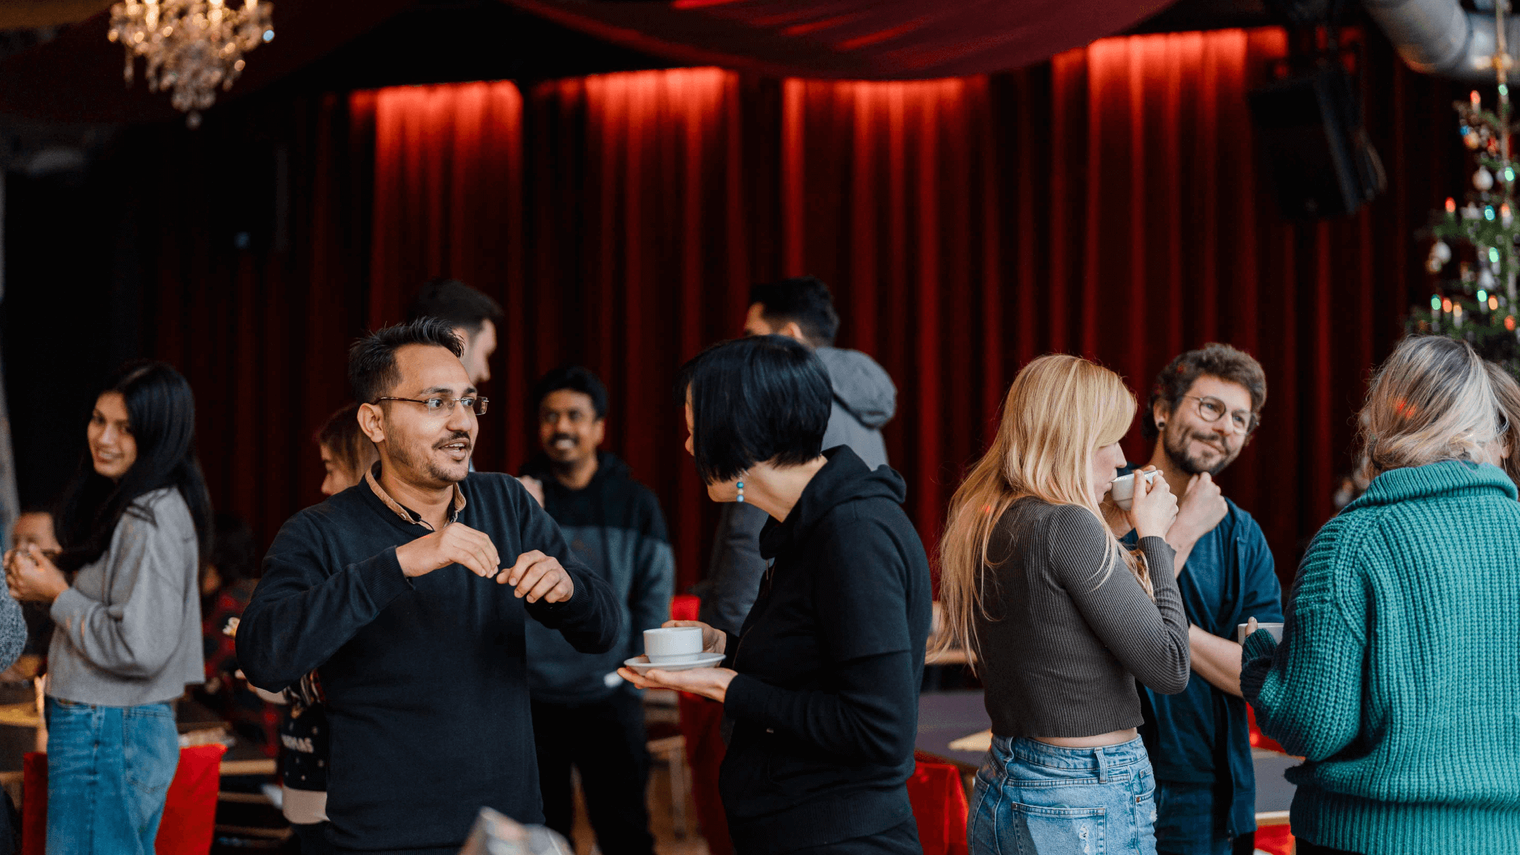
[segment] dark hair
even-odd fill
[[[472,336],[479,332],[485,319],[499,325],[505,315],[500,305],[492,298],[458,280],[446,278],[436,278],[424,284],[408,306],[407,319],[413,321],[426,317],[439,318],[449,323],[450,327],[462,327]]]
[[[607,407],[607,393],[604,386],[596,375],[588,369],[580,366],[568,366],[553,369],[537,381],[532,392],[533,407],[536,412],[546,397],[553,392],[566,389],[586,394],[590,398],[598,420],[605,418]]]
[[[448,321],[434,317],[423,317],[401,324],[388,326],[355,341],[349,351],[348,378],[352,395],[358,403],[371,403],[391,390],[401,379],[394,353],[403,346],[415,344],[444,347],[457,357],[462,356],[463,344]]]
[[[762,316],[775,327],[790,322],[796,322],[807,340],[813,347],[832,346],[837,335],[840,322],[828,286],[812,275],[753,285],[750,290],[750,304],[762,304]]]
[[[216,567],[224,587],[246,578],[254,578],[258,562],[257,548],[252,530],[244,520],[235,514],[217,513],[214,519],[214,534],[211,551],[207,563]]]
[[[349,403],[332,413],[315,434],[315,441],[330,452],[342,466],[351,471],[361,474],[365,466],[379,457],[373,443],[360,429],[357,417],[359,403]]]
[[[802,464],[819,457],[831,410],[832,393],[828,373],[818,357],[806,346],[785,336],[767,335],[727,341],[709,347],[681,368],[676,391],[683,403],[689,396],[692,408],[694,449],[698,473],[709,484],[732,480],[759,461],[784,466]]]
[[[136,448],[136,458],[129,470],[116,482],[97,473],[88,447],[62,500],[57,525],[59,540],[64,550],[58,562],[61,569],[75,570],[98,559],[106,551],[118,523],[125,514],[153,523],[152,510],[132,503],[145,494],[165,487],[176,488],[188,506],[197,534],[199,563],[204,563],[209,553],[212,529],[211,503],[195,450],[195,410],[193,393],[185,377],[163,362],[133,361],[116,370],[100,394],[117,391],[123,398]]]
[[[1176,357],[1158,374],[1147,405],[1141,415],[1141,430],[1143,438],[1154,439],[1160,434],[1154,418],[1154,406],[1159,401],[1166,401],[1169,410],[1175,410],[1196,381],[1202,376],[1210,376],[1245,387],[1250,396],[1252,413],[1259,416],[1267,397],[1266,377],[1261,365],[1250,355],[1229,345],[1220,343],[1208,343],[1204,347],[1186,352]]]

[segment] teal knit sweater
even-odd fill
[[[1515,484],[1494,466],[1448,461],[1386,472],[1317,534],[1300,568],[1280,645],[1260,630],[1244,644],[1241,686],[1263,732],[1306,761],[1287,774],[1297,787],[1290,814],[1294,835],[1319,845],[1374,855],[1520,852],[1520,519]]]

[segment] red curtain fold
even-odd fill
[[[1020,68],[1049,58],[1052,54],[1128,29],[1168,5],[1164,0],[1093,0],[1078,7],[1055,0],[1025,0],[1016,4],[994,0],[965,0],[949,4],[927,4],[913,0],[817,0],[804,4],[783,0],[677,0],[659,3],[571,2],[566,0],[504,0],[509,4],[605,40],[690,64],[710,64],[775,77],[889,80],[974,75]]]
[[[541,83],[522,94],[509,82],[380,90],[257,117],[289,199],[285,239],[236,252],[213,231],[219,188],[196,172],[175,172],[148,213],[169,224],[152,252],[159,352],[188,367],[201,399],[209,475],[218,503],[258,519],[262,532],[315,496],[320,473],[306,435],[341,398],[344,345],[365,328],[396,320],[414,287],[430,276],[456,276],[494,295],[507,311],[477,460],[481,469],[513,471],[536,446],[526,389],[554,364],[579,361],[605,377],[612,396],[608,443],[660,497],[670,519],[681,587],[703,576],[714,511],[682,448],[685,426],[670,386],[678,365],[712,341],[738,334],[750,282],[812,272],[831,284],[845,321],[839,343],[874,355],[899,384],[899,415],[885,430],[892,462],[909,480],[908,512],[931,547],[959,475],[993,433],[997,406],[1018,368],[1040,352],[1069,351],[1095,357],[1124,375],[1143,404],[1153,375],[1179,351],[1218,339],[1252,351],[1265,366],[1271,390],[1260,433],[1221,479],[1227,493],[1259,519],[1288,580],[1302,542],[1328,517],[1337,474],[1347,468],[1352,422],[1369,368],[1391,347],[1422,274],[1413,228],[1462,175],[1460,146],[1427,130],[1449,124],[1449,86],[1408,73],[1380,39],[1361,46],[1369,131],[1395,179],[1390,194],[1354,217],[1315,223],[1284,222],[1260,167],[1244,96],[1287,51],[1280,29],[1156,35],[1103,40],[1015,74],[910,82],[765,81],[709,68],[644,72]],[[1125,444],[1133,459],[1148,452],[1136,433]],[[177,157],[209,157],[181,142]]]

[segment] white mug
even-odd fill
[[[1267,630],[1277,642],[1281,643],[1283,632],[1284,623],[1261,623],[1259,621],[1257,626],[1258,630]],[[1248,623],[1240,623],[1237,627],[1237,643],[1243,644],[1248,636]]]
[[[663,627],[645,630],[643,634],[647,659],[652,664],[672,664],[693,661],[703,653],[702,631],[700,627]]]
[[[1117,506],[1126,511],[1131,509],[1133,500],[1135,485],[1135,476],[1142,473],[1146,478],[1148,485],[1152,485],[1156,477],[1160,475],[1160,470],[1151,470],[1146,472],[1131,472],[1114,479],[1110,488],[1110,496]]]

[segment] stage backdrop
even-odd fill
[[[1451,125],[1449,87],[1407,72],[1379,39],[1361,51],[1370,132],[1393,178],[1390,193],[1354,218],[1294,225],[1278,217],[1254,148],[1245,95],[1287,51],[1284,33],[1273,29],[1110,38],[1015,74],[930,81],[878,83],[755,80],[712,68],[636,73],[543,83],[525,91],[508,82],[393,89],[304,101],[262,99],[236,113],[213,111],[200,133],[156,129],[122,147],[124,162],[165,164],[152,183],[122,190],[140,200],[148,320],[158,354],[185,369],[200,396],[203,455],[218,506],[247,515],[266,537],[293,511],[316,500],[321,473],[309,433],[344,400],[344,347],[361,330],[399,320],[409,293],[430,276],[455,276],[495,296],[506,310],[476,462],[481,469],[513,471],[534,448],[526,389],[536,375],[561,362],[582,362],[604,377],[611,391],[608,443],[660,497],[669,516],[682,588],[703,576],[714,513],[683,449],[684,423],[670,386],[678,366],[708,343],[739,333],[750,282],[811,272],[831,284],[844,321],[839,344],[872,354],[899,385],[899,414],[885,429],[891,460],[909,481],[908,510],[931,548],[959,474],[989,439],[1002,396],[1020,365],[1048,350],[1087,354],[1122,372],[1143,402],[1154,374],[1177,352],[1213,340],[1233,343],[1261,359],[1271,385],[1261,430],[1222,481],[1225,492],[1259,519],[1289,580],[1302,544],[1328,517],[1367,374],[1400,334],[1402,313],[1425,289],[1414,228],[1461,180],[1461,148]],[[219,177],[228,162],[254,163],[263,178],[229,188]],[[1144,456],[1137,430],[1125,445],[1132,457]]]

